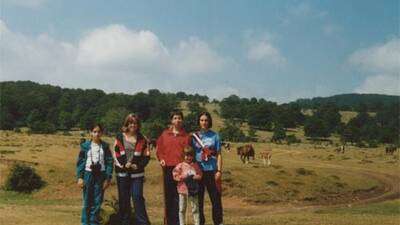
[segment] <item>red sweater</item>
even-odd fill
[[[176,136],[173,132],[171,128],[167,128],[169,129],[164,130],[160,137],[157,140],[157,151],[156,153],[158,160],[164,160],[167,166],[175,166],[179,163],[183,161],[184,157],[183,153],[184,147],[188,146],[190,138],[188,134],[182,128]]]

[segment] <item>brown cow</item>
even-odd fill
[[[397,149],[397,147],[393,145],[389,145],[391,146],[387,146],[385,149],[385,153],[388,154],[393,155],[393,154]]]
[[[248,145],[241,146],[237,148],[237,155],[239,155],[243,163],[248,163],[251,156],[254,161],[255,156],[255,152],[253,146],[250,144],[246,144]],[[247,158],[247,162],[246,160]]]
[[[271,163],[272,154],[271,150],[266,150],[260,153],[261,160],[262,158],[263,160],[263,162],[264,166],[268,166],[268,167],[270,166],[272,162]]]

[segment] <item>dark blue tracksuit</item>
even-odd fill
[[[110,151],[108,143],[101,142],[101,146],[104,152],[104,158],[105,170],[99,174],[95,174],[90,171],[85,171],[88,154],[91,147],[91,141],[87,141],[81,144],[79,156],[77,162],[77,169],[76,167],[77,178],[81,178],[84,180],[83,197],[83,204],[81,221],[82,225],[99,225],[99,215],[104,193],[103,184],[105,180],[111,180],[112,176],[113,168],[113,158]]]

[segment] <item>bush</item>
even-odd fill
[[[238,142],[245,142],[249,141],[249,140],[240,128],[240,127],[232,123],[227,123],[220,131],[221,139],[225,141]]]
[[[314,173],[314,171],[305,169],[303,168],[299,168],[295,170],[297,171],[295,172],[299,175],[303,175],[304,176],[309,175],[313,175]]]
[[[11,169],[5,184],[5,188],[6,190],[19,192],[30,193],[35,190],[39,189],[45,185],[45,183],[39,175],[35,172],[34,168],[32,168],[28,166],[19,164],[15,164]]]
[[[287,144],[289,145],[295,143],[300,143],[301,141],[301,140],[297,138],[294,134],[290,134],[292,135],[288,135],[286,138]]]

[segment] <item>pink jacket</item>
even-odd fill
[[[183,194],[188,194],[188,190],[186,185],[184,181],[183,181],[190,173],[194,174],[194,179],[196,180],[200,180],[202,176],[202,172],[199,166],[196,162],[189,164],[186,162],[181,162],[183,163],[179,163],[174,169],[173,172],[173,176],[174,180],[178,181],[177,188],[178,193]]]

